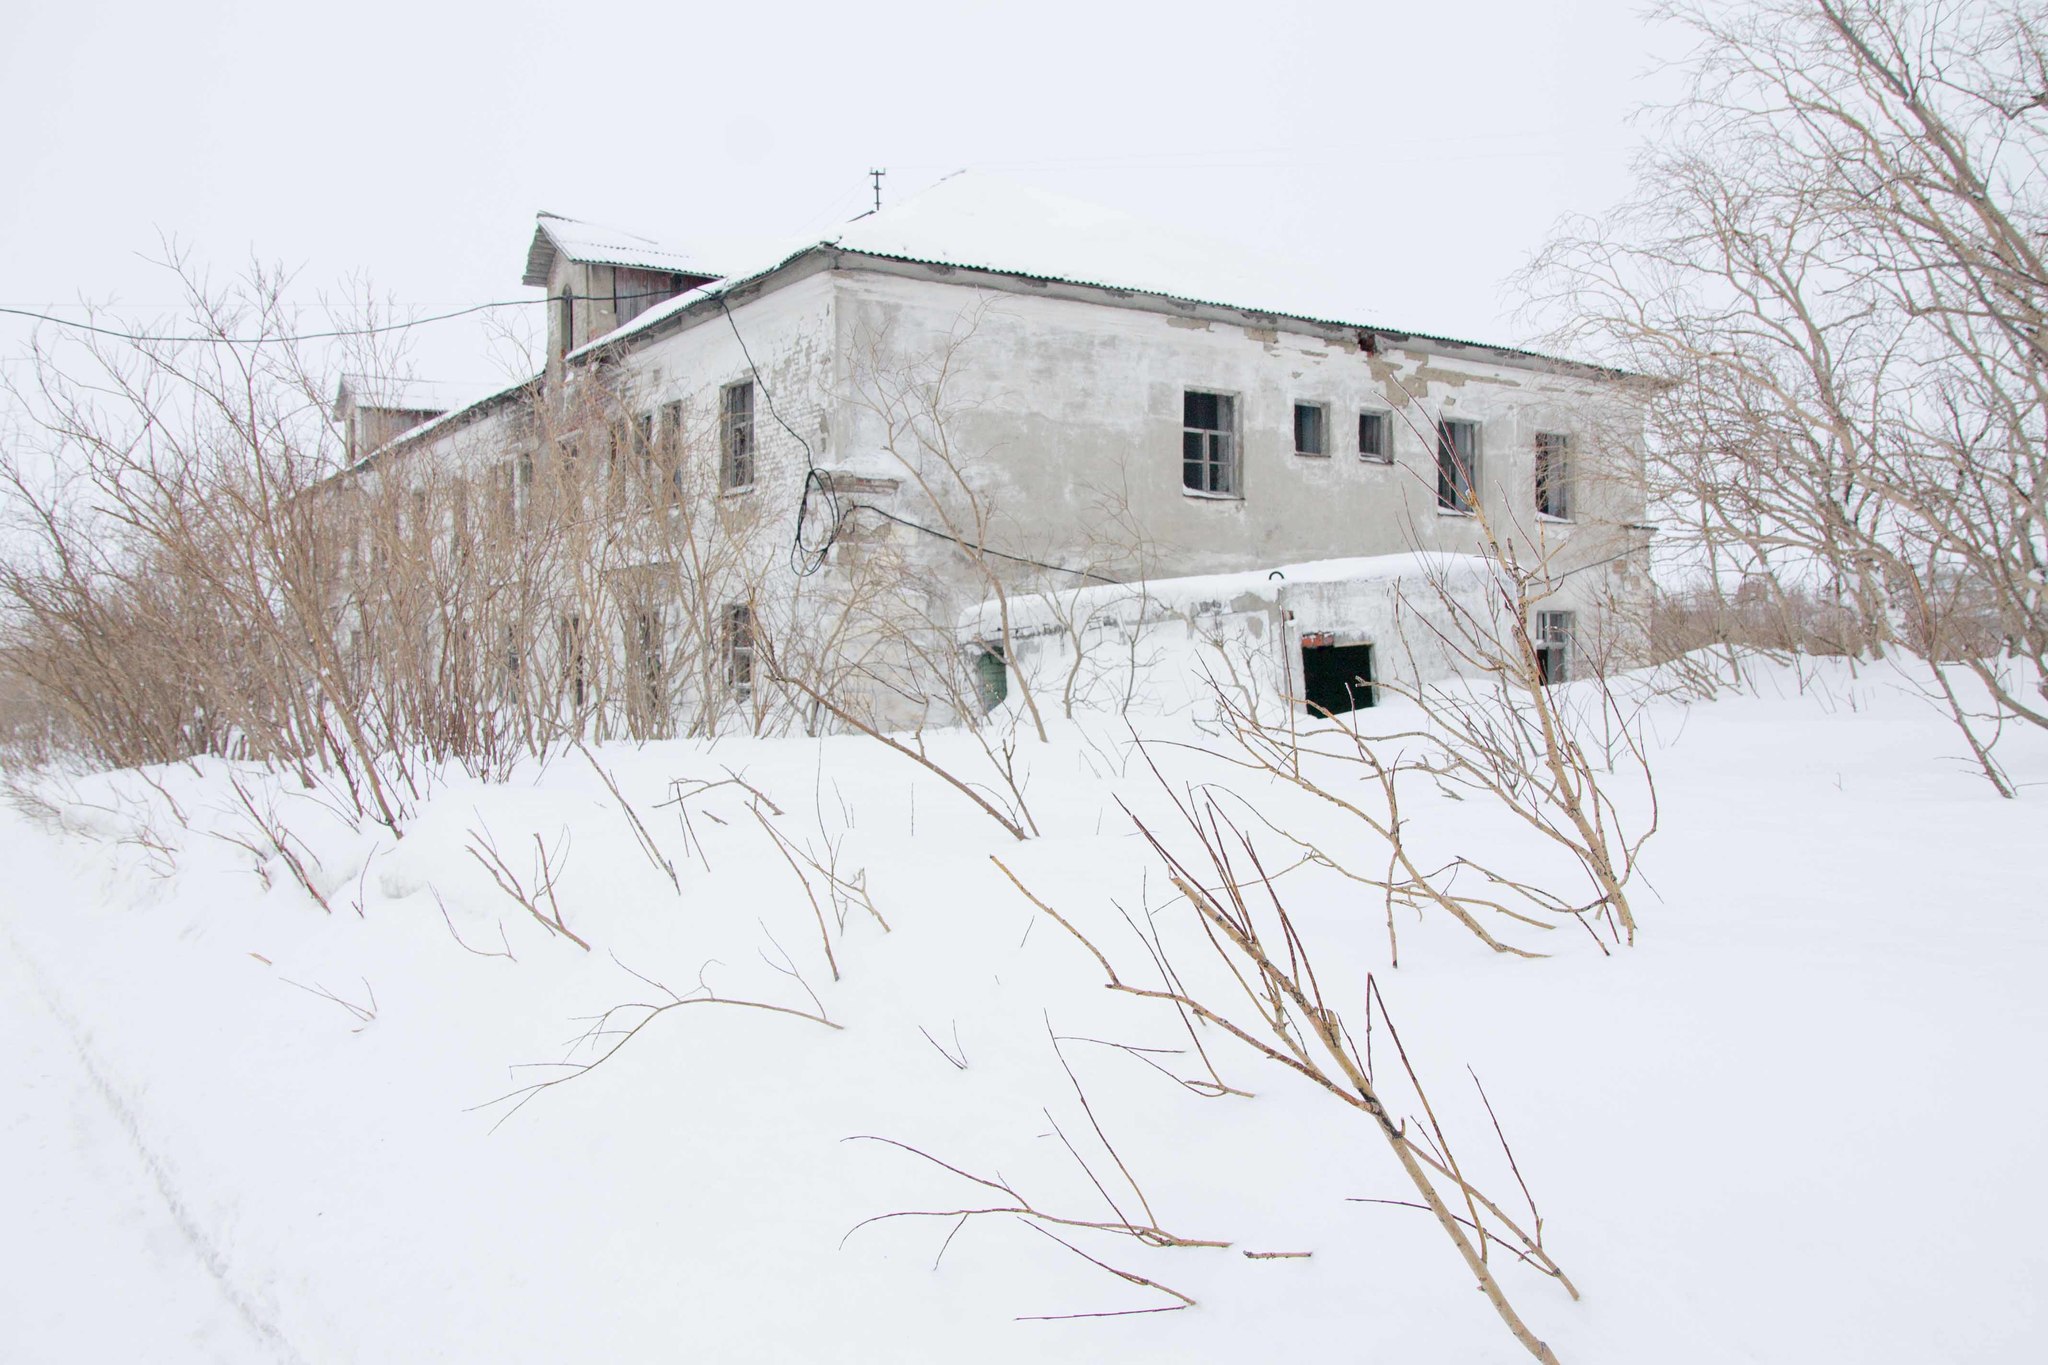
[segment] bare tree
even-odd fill
[[[1857,649],[1903,648],[1932,663],[1936,697],[1962,729],[1985,776],[2006,796],[2013,790],[1989,750],[2003,716],[2048,726],[2048,181],[2048,24],[2037,6],[2005,0],[1755,0],[1733,7],[1680,0],[1660,12],[1697,36],[1684,97],[1661,114],[1660,139],[1641,159],[1636,193],[1607,218],[1566,223],[1526,276],[1533,297],[1559,317],[1562,340],[1658,380],[1650,407],[1652,464],[1674,528],[1707,584],[1746,574],[1842,604],[1855,621]],[[1989,695],[1995,715],[1981,717],[1950,682],[1944,664],[1962,665]]]

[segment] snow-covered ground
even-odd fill
[[[28,1361],[1239,1361],[1290,1358],[1525,1361],[1425,1212],[1348,1200],[1413,1194],[1364,1118],[1211,1031],[1204,1040],[1223,1080],[1255,1097],[1204,1097],[1160,1073],[1204,1074],[1172,1009],[1104,991],[1100,966],[1002,877],[990,855],[1127,965],[1143,960],[1119,907],[1193,943],[1118,798],[1164,830],[1172,808],[1120,723],[1101,719],[1022,745],[1040,838],[1021,844],[930,774],[861,737],[610,747],[599,752],[675,880],[652,859],[589,760],[572,752],[498,787],[455,781],[432,792],[402,841],[351,832],[291,784],[268,784],[332,910],[324,913],[284,869],[208,832],[250,834],[220,766],[79,780],[57,803],[67,830],[0,813],[0,1086],[0,1359]],[[1483,1180],[1515,1189],[1463,1068],[1482,1078],[1580,1301],[1495,1252],[1509,1296],[1566,1363],[2048,1360],[2044,1044],[2048,1044],[2048,742],[2013,732],[2001,752],[2026,794],[2007,803],[1970,771],[1947,724],[1887,668],[1759,669],[1757,692],[1648,709],[1663,827],[1646,852],[1639,946],[1605,955],[1576,928],[1542,936],[1547,960],[1502,958],[1443,923],[1406,921],[1394,971],[1379,903],[1310,868],[1281,879],[1335,1004],[1356,1022],[1371,969],[1440,1113]],[[1101,1232],[1064,1234],[1089,1255],[1195,1298],[1188,1312],[1029,1321],[1170,1304],[1005,1215],[859,1223],[882,1212],[981,1208],[1007,1201],[875,1135],[1007,1182],[1048,1213],[1109,1217],[1078,1153],[1122,1205],[1135,1206],[1088,1110],[1164,1229],[1231,1247],[1151,1249]],[[668,1010],[600,1067],[520,1107],[482,1105],[542,1078],[608,1005],[669,999],[655,983],[788,1007],[792,1014],[713,1004]],[[1424,789],[1410,809],[1420,842],[1512,861],[1525,835],[1500,813]],[[1275,821],[1340,842],[1346,828],[1305,800],[1163,742],[1150,750],[1172,781],[1223,779]],[[823,904],[837,981],[809,898],[769,828],[864,878],[881,917]],[[468,851],[487,836],[522,880],[547,848],[562,916],[590,953],[534,923]],[[1189,719],[1144,722],[1147,738],[1214,746]],[[774,805],[730,783],[669,806],[672,779],[717,782],[731,771]],[[964,766],[966,741],[938,735],[933,751]]]

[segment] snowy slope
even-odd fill
[[[1222,1076],[1254,1098],[1198,1096],[1127,1050],[1070,1040],[1060,1050],[1162,1227],[1230,1249],[1157,1249],[1077,1231],[1077,1247],[1197,1299],[1192,1311],[1054,1322],[1017,1317],[1160,1307],[1160,1295],[1110,1275],[1009,1217],[857,1224],[885,1211],[976,1208],[991,1192],[864,1134],[896,1139],[1087,1219],[1104,1203],[1055,1131],[1119,1186],[1047,1033],[1173,1050],[1146,1055],[1186,1075],[1200,1069],[1172,1012],[1103,991],[1099,967],[990,866],[991,854],[1119,957],[1137,951],[1117,907],[1174,917],[1116,799],[1160,822],[1169,808],[1120,725],[1103,720],[1024,745],[1042,838],[1021,845],[925,772],[860,738],[615,746],[599,753],[676,876],[655,867],[589,762],[570,753],[499,788],[450,781],[398,842],[347,832],[315,802],[280,785],[277,809],[317,858],[326,914],[273,862],[266,891],[237,833],[220,768],[157,775],[193,829],[133,775],[83,780],[57,801],[67,833],[4,816],[9,883],[0,898],[0,1023],[12,1043],[0,1132],[15,1180],[1,1205],[0,1360],[1245,1361],[1292,1356],[1444,1362],[1523,1361],[1425,1213],[1348,1199],[1409,1197],[1384,1146],[1355,1115],[1219,1037],[1205,1040]],[[2029,1362],[2047,1353],[2043,1092],[2031,1081],[2048,1028],[2040,802],[2048,745],[2016,734],[2006,755],[2030,796],[2004,803],[1967,770],[1944,723],[1889,670],[1763,671],[1757,695],[1651,706],[1663,829],[1651,847],[1639,947],[1604,957],[1585,936],[1549,935],[1545,961],[1503,959],[1440,924],[1403,924],[1401,968],[1389,971],[1379,908],[1308,872],[1286,882],[1296,913],[1325,945],[1324,982],[1348,1014],[1372,970],[1442,1113],[1489,1179],[1507,1176],[1462,1068],[1482,1077],[1581,1303],[1535,1273],[1501,1270],[1510,1295],[1566,1362]],[[826,1015],[833,1023],[721,1004],[669,1010],[602,1066],[524,1106],[475,1108],[539,1077],[608,1005],[666,998],[644,978]],[[828,919],[836,982],[806,893],[735,785],[668,807],[672,778],[717,782],[735,771],[775,803],[768,824],[865,877],[888,931],[862,910]],[[467,848],[487,834],[522,877],[548,847],[565,920],[595,951],[549,934],[493,886]],[[1418,839],[1498,855],[1524,837],[1500,817],[1442,797],[1417,802]],[[1323,818],[1290,796],[1235,779],[1266,812],[1306,830]],[[1227,775],[1198,752],[1152,747],[1174,782]],[[1148,738],[1205,743],[1190,722],[1153,721]],[[960,736],[932,736],[935,753],[965,763]]]

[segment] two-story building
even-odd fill
[[[523,278],[548,292],[548,361],[534,380],[420,422],[381,446],[381,468],[452,467],[492,481],[510,504],[550,468],[664,464],[670,508],[687,498],[778,553],[757,555],[743,596],[713,604],[722,623],[704,646],[728,652],[723,677],[752,681],[755,635],[789,623],[806,581],[813,597],[885,547],[922,573],[924,612],[988,634],[992,595],[1030,596],[1145,581],[1158,603],[1201,598],[1162,586],[1191,576],[1256,574],[1274,586],[1224,609],[1269,615],[1287,678],[1369,670],[1391,624],[1400,575],[1324,568],[1298,602],[1283,567],[1312,562],[1509,554],[1549,570],[1538,634],[1559,677],[1595,617],[1646,588],[1641,468],[1625,385],[1612,373],[1526,351],[1393,328],[1317,302],[1313,285],[1113,211],[976,175],[961,175],[822,238],[774,250],[753,270],[721,270],[645,239],[542,214]],[[1018,638],[983,649],[1012,664],[1028,650]],[[1125,632],[1143,623],[1104,606]]]

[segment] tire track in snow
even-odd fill
[[[306,1360],[287,1339],[272,1314],[235,1284],[226,1255],[208,1235],[177,1188],[169,1167],[145,1137],[133,1104],[100,1064],[76,1019],[66,1010],[37,963],[4,923],[0,923],[0,939],[4,939],[16,964],[25,972],[43,1007],[63,1030],[78,1061],[147,1173],[174,1225],[221,1293],[223,1299],[262,1344],[284,1365],[307,1365]]]

